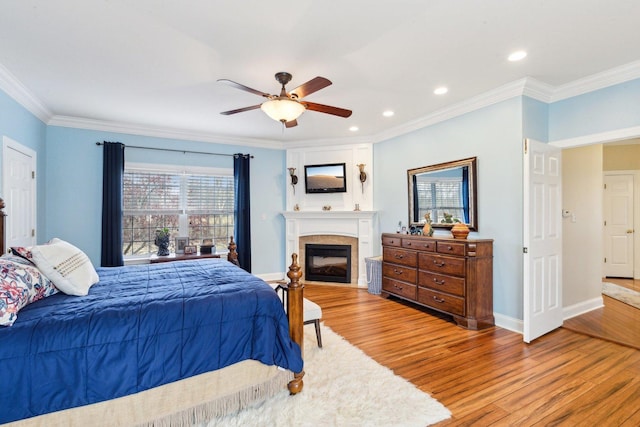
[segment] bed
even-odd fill
[[[301,391],[303,371],[302,350],[302,288],[295,254],[288,275],[294,288],[289,293],[288,320],[279,298],[269,285],[226,260],[215,259],[96,269],[100,281],[91,287],[86,296],[75,296],[58,293],[38,300],[21,309],[13,325],[0,328],[0,374],[6,389],[0,399],[0,424],[33,425],[187,425],[240,409],[255,399],[263,399],[287,386],[292,394]]]

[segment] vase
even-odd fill
[[[453,236],[453,238],[458,239],[466,239],[470,231],[467,225],[463,223],[455,223],[451,229],[451,232]]]
[[[158,246],[157,256],[166,256],[170,254],[169,247],[169,236],[156,236],[155,242],[154,242],[156,246]]]

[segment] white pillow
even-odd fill
[[[80,296],[87,295],[90,287],[100,280],[91,262],[85,253],[68,242],[55,238],[47,244],[35,246],[31,247],[33,263],[51,280],[58,289],[66,294]]]

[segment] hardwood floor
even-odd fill
[[[564,321],[563,327],[572,331],[621,344],[627,346],[635,348],[640,350],[640,310],[603,294],[604,307],[589,312]],[[612,279],[608,278],[602,280],[623,286],[633,290],[640,291],[640,280],[626,279]]]
[[[437,426],[488,426],[571,425],[640,426],[640,351],[560,328],[538,339],[531,344],[524,343],[520,334],[495,327],[480,331],[471,331],[458,327],[449,317],[395,300],[369,294],[367,290],[327,285],[305,285],[305,296],[322,306],[324,324],[362,350],[379,363],[388,367],[440,401],[452,411],[452,418]]]

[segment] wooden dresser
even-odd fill
[[[469,240],[384,233],[382,237],[383,253],[382,280],[382,296],[392,295],[453,316],[458,325],[475,330],[494,325],[493,306],[493,252],[493,240],[487,239]]]

